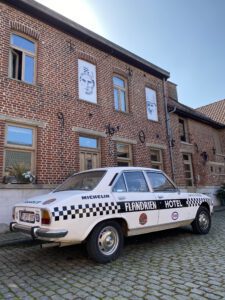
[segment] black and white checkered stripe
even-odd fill
[[[209,203],[209,199],[205,198],[188,198],[187,201],[187,206],[190,207],[199,206],[204,202],[205,202]]]
[[[55,221],[82,218],[98,216],[117,214],[120,207],[119,205],[113,202],[108,202],[104,203],[97,203],[77,205],[65,206],[60,207],[55,207],[53,211],[52,210],[52,215]]]

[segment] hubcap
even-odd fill
[[[105,255],[110,255],[114,253],[117,250],[119,242],[119,238],[117,230],[114,227],[108,226],[102,229],[98,237],[98,246],[100,251]]]
[[[199,216],[199,226],[202,227],[200,228],[204,230],[208,228],[209,224],[209,220],[208,216],[205,212],[201,212]]]

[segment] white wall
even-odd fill
[[[45,194],[51,191],[53,189],[47,188],[49,189],[43,188],[45,189],[25,188],[12,189],[6,188],[2,188],[4,189],[0,189],[0,232],[4,232],[7,228],[6,224],[9,225],[9,224],[12,220],[12,207],[17,203],[34,196]]]

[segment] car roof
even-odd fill
[[[102,167],[104,168],[99,168],[82,171],[84,172],[101,171],[112,171],[113,173],[117,172],[126,171],[147,171],[162,172],[161,170],[157,169],[150,168],[144,167]]]

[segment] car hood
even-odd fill
[[[47,194],[42,195],[33,197],[28,199],[23,202],[16,204],[16,206],[27,206],[29,205],[30,207],[43,206],[50,206],[52,203],[53,205],[56,204],[58,202],[64,201],[73,198],[78,195],[87,193],[87,191],[62,191],[60,192],[51,192]]]

